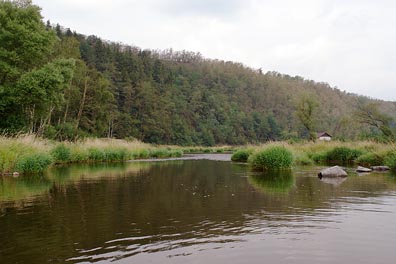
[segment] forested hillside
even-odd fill
[[[315,131],[326,131],[341,139],[375,136],[382,130],[355,117],[358,106],[371,106],[388,117],[395,113],[394,103],[374,100],[343,92],[324,83],[319,83],[274,72],[264,73],[238,63],[207,59],[199,54],[185,51],[177,52],[171,50],[155,51],[103,40],[94,36],[85,36],[59,26],[42,22],[39,8],[26,1],[0,1],[0,129],[8,133],[28,131],[51,138],[70,140],[87,136],[126,138],[131,137],[152,143],[187,145],[242,144],[294,138],[309,138],[309,132],[296,113],[299,104],[306,98],[316,103],[310,120]],[[390,125],[394,121],[387,119]]]

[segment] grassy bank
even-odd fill
[[[137,159],[156,158],[179,157],[183,156],[183,149],[176,147],[162,147],[154,146],[137,141],[131,141],[111,139],[90,139],[74,143],[66,142],[56,142],[37,138],[31,135],[25,135],[14,138],[0,137],[0,174],[7,174],[15,172],[22,173],[36,173],[41,172],[50,166],[57,164],[80,163],[107,162],[116,162]]]
[[[259,167],[266,168],[271,168],[271,166],[277,168],[290,167],[288,162],[289,158],[285,153],[281,154],[267,150],[282,147],[292,154],[293,165],[328,164],[372,166],[381,165],[386,165],[395,171],[396,167],[396,145],[392,144],[383,144],[369,141],[355,142],[347,142],[333,141],[331,142],[311,142],[290,144],[285,142],[274,142],[256,146],[248,146],[241,148],[234,152],[231,160],[242,162],[247,162],[255,168]],[[268,160],[270,160],[272,165],[268,165]]]

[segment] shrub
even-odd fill
[[[139,151],[138,150],[136,158],[145,159],[150,157],[150,151],[146,149],[144,149]]]
[[[55,147],[55,148],[51,150],[51,154],[53,158],[55,163],[65,163],[70,162],[71,157],[71,153],[70,148],[66,147],[64,144],[60,144]]]
[[[286,169],[291,167],[293,160],[293,156],[291,152],[284,147],[280,146],[273,146],[275,147],[270,147],[262,151],[253,154],[249,157],[248,162],[252,165],[253,169],[257,170],[280,169]]]
[[[385,164],[384,163],[384,158],[380,155],[374,153],[368,152],[369,153],[365,153],[358,157],[357,160],[356,160],[359,165],[372,166],[376,166]]]
[[[388,152],[384,158],[384,164],[389,167],[393,170],[395,170],[396,168],[396,152],[394,151],[390,151],[392,152]]]
[[[77,147],[72,147],[70,153],[70,162],[74,162],[76,163],[81,162],[85,162],[89,160],[89,152],[85,149]]]
[[[15,167],[16,171],[20,172],[21,173],[37,173],[42,172],[52,163],[52,159],[50,155],[45,153],[34,153],[36,154],[31,154],[24,156],[23,156],[18,160],[17,161]]]
[[[352,149],[347,147],[335,147],[335,148],[327,152],[325,155],[328,162],[337,162],[348,163],[352,162],[357,159],[357,158],[363,154],[362,151],[356,149]]]
[[[209,148],[205,148],[204,150],[203,148],[203,153],[210,153],[213,151]]]
[[[183,152],[182,150],[173,150],[170,152],[170,156],[173,157],[182,157],[184,153]]]
[[[326,153],[320,152],[318,153],[312,153],[308,155],[308,158],[312,159],[315,163],[320,163],[326,161]]]
[[[246,149],[240,149],[233,153],[231,160],[235,162],[247,162],[249,157],[252,153],[252,150]]]
[[[315,162],[305,153],[299,153],[299,154],[295,156],[295,164],[302,165],[311,165]]]
[[[154,158],[162,158],[169,157],[169,151],[166,149],[155,149],[150,152],[150,156]]]
[[[92,148],[88,149],[88,156],[89,160],[94,161],[104,161],[106,157],[105,153],[102,151],[96,148]]]

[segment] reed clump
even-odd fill
[[[286,147],[282,146],[271,146],[263,150],[254,153],[249,157],[248,162],[254,170],[265,171],[263,170],[282,169],[287,169],[292,167],[293,161],[293,156],[292,152],[287,149]]]
[[[253,152],[253,149],[239,149],[232,154],[231,159],[232,161],[237,162],[247,162],[250,156]]]

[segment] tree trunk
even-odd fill
[[[84,85],[84,89],[83,94],[80,105],[79,110],[77,116],[75,127],[75,131],[76,130],[78,129],[82,114],[85,102],[87,90],[88,88],[88,77],[86,74]]]

